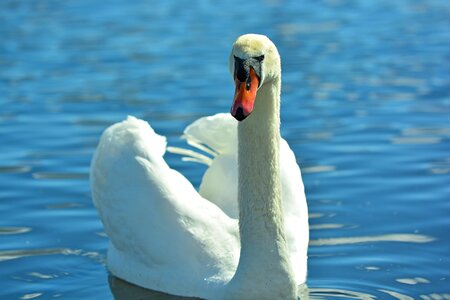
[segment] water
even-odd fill
[[[106,299],[133,292],[133,288],[109,276],[104,265],[107,241],[91,201],[88,179],[89,163],[100,134],[105,127],[131,114],[149,121],[158,132],[168,136],[171,146],[184,146],[179,136],[183,128],[198,117],[229,110],[234,90],[226,66],[231,43],[241,33],[256,32],[269,35],[277,45],[283,60],[282,133],[295,152],[303,171],[310,212],[311,237],[308,286],[310,299],[450,299],[449,224],[450,204],[450,6],[447,1],[338,1],[186,1],[157,3],[152,1],[4,1],[0,6],[0,299]],[[204,169],[195,164],[183,163],[176,156],[168,155],[167,160],[198,186]],[[146,295],[150,298],[163,297],[156,293]]]

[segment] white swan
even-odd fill
[[[93,200],[110,241],[107,258],[108,269],[116,276],[139,286],[181,296],[193,296],[208,299],[292,299],[296,297],[296,286],[306,281],[308,233],[307,209],[300,172],[293,153],[286,142],[280,138],[279,128],[280,122],[279,116],[281,73],[280,60],[276,47],[266,36],[250,34],[239,37],[233,46],[229,66],[237,87],[231,113],[239,122],[228,115],[222,114],[197,120],[185,130],[185,136],[189,143],[212,154],[212,159],[196,153],[182,150],[194,159],[211,165],[204,175],[199,194],[184,176],[169,167],[163,159],[166,148],[166,139],[156,134],[146,122],[131,117],[106,129],[101,138],[91,165],[91,184]],[[239,213],[239,225],[236,218]]]

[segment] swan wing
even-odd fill
[[[178,295],[215,298],[223,285],[230,280],[236,269],[239,256],[239,242],[237,221],[229,217],[214,204],[204,199],[184,176],[169,167],[163,158],[166,147],[166,138],[156,134],[147,122],[129,116],[125,121],[113,125],[104,131],[92,161],[90,178],[93,200],[110,241],[107,262],[110,271],[118,277],[143,287]]]
[[[185,138],[189,144],[212,155],[213,157],[203,177],[199,189],[199,193],[204,197],[218,206],[230,217],[236,219],[238,218],[237,192],[237,180],[238,176],[237,161],[237,121],[228,113],[220,113],[212,116],[204,117],[195,121],[184,130],[183,138]]]
[[[281,138],[280,145],[280,162],[283,206],[285,225],[285,233],[289,250],[295,278],[297,284],[301,284],[306,281],[307,267],[307,252],[309,240],[309,234],[308,211],[306,198],[300,168],[297,163],[295,155],[285,140]]]
[[[220,113],[215,115],[198,119],[186,128],[183,136],[189,144],[212,155],[212,160],[207,163],[209,167],[204,174],[199,191],[201,195],[221,208],[231,218],[238,219],[237,189],[238,185],[237,150],[237,128],[238,122],[228,113]],[[302,284],[305,280],[307,256],[307,249],[309,238],[308,215],[307,205],[301,173],[294,154],[286,141],[281,138],[280,147],[280,160],[283,207],[285,223],[285,231],[291,258],[297,283]]]

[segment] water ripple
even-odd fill
[[[440,143],[443,139],[439,137],[430,137],[426,136],[428,137],[396,137],[391,139],[392,144],[433,144]]]
[[[373,295],[366,293],[359,292],[355,291],[351,291],[342,289],[322,288],[310,288],[309,291],[310,299],[318,300],[321,299],[328,299],[331,297],[350,299],[371,300],[376,299],[377,297]]]
[[[53,255],[64,255],[71,256],[71,255],[88,257],[103,264],[104,259],[103,255],[97,252],[91,251],[87,251],[79,249],[59,248],[51,248],[49,249],[28,249],[8,250],[4,250],[0,251],[0,262],[4,261],[13,260],[26,257],[40,256]]]
[[[329,224],[323,223],[325,224],[319,224],[311,225],[309,226],[310,230],[315,230],[332,229],[337,229],[341,228],[345,226],[344,224],[339,224],[327,223]]]
[[[302,168],[311,221],[308,280],[313,288],[311,298],[321,299],[360,298],[449,299],[449,250],[450,140],[449,48],[450,4],[448,0],[419,1],[409,0],[348,1],[336,0],[319,1],[271,0],[258,2],[258,14],[247,14],[255,6],[247,1],[159,1],[106,1],[90,0],[64,1],[25,1],[3,0],[0,4],[0,198],[0,299],[18,299],[22,297],[84,299],[111,299],[103,261],[108,241],[90,198],[88,171],[93,152],[103,128],[132,114],[148,120],[159,133],[167,136],[170,146],[181,146],[179,135],[183,128],[198,117],[229,110],[233,92],[227,65],[231,42],[241,33],[258,31],[268,35],[274,40],[282,57],[283,81],[281,110],[282,130]],[[204,169],[187,166],[168,156],[166,160],[196,183],[200,182]],[[72,275],[52,279],[44,277],[62,274],[61,268]],[[418,278],[426,278],[430,283],[407,284]],[[368,293],[357,296],[349,291]]]
[[[450,293],[441,293],[443,294],[437,293],[433,293],[429,294],[424,294],[420,295],[420,298],[424,300],[450,300]]]
[[[0,227],[0,235],[21,234],[24,233],[31,231],[31,228],[27,227]]]
[[[42,293],[28,293],[30,294],[26,294],[20,297],[20,299],[26,300],[29,299],[33,299],[41,296],[42,295],[44,294]]]
[[[402,283],[410,285],[415,285],[421,283],[429,283],[431,282],[427,279],[420,277],[417,277],[413,278],[400,278],[396,279],[396,281]]]
[[[33,178],[38,179],[57,179],[61,180],[82,179],[87,179],[89,178],[89,174],[85,173],[72,173],[66,172],[68,173],[58,172],[36,172],[32,174]]]
[[[399,233],[397,234],[389,234],[373,236],[348,237],[328,238],[323,238],[314,240],[310,240],[309,246],[319,246],[342,245],[362,243],[385,242],[395,242],[418,243],[426,243],[430,242],[435,241],[435,238],[426,235],[414,234],[403,234]]]
[[[302,173],[316,173],[327,172],[331,172],[336,170],[336,167],[334,166],[330,166],[322,165],[320,166],[316,166],[304,167],[300,170],[302,170]]]
[[[411,297],[400,293],[398,292],[392,291],[381,289],[378,290],[382,292],[383,292],[391,296],[396,299],[403,300],[413,300],[415,299]]]
[[[0,166],[0,173],[26,173],[30,171],[31,169],[31,167],[29,166]]]
[[[37,272],[29,272],[31,273],[27,273],[27,275],[41,279],[50,279],[57,278],[58,276],[54,274],[50,275],[44,274]]]

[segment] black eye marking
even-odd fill
[[[259,62],[262,62],[264,59],[264,55],[260,55],[262,56],[254,57],[253,58]]]
[[[250,68],[252,68],[259,80],[261,79],[262,67],[262,62],[264,59],[264,55],[242,59],[234,55],[234,61],[235,59],[234,72],[234,76],[241,82],[246,82],[246,89],[249,90],[251,86],[251,83],[249,78]],[[261,84],[261,81],[258,82],[258,88]]]
[[[248,62],[235,56],[235,75],[238,79],[239,81],[244,82],[245,82],[249,75],[249,69]]]

